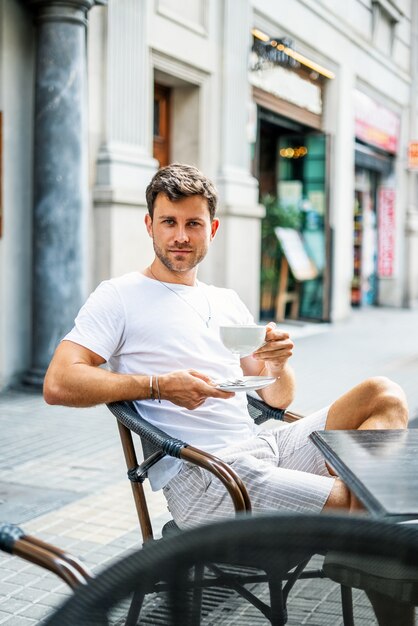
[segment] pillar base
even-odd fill
[[[46,372],[46,369],[40,368],[32,368],[26,372],[23,376],[21,383],[23,387],[29,387],[35,390],[42,391],[43,387],[44,380]]]

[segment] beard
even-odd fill
[[[176,272],[186,272],[194,268],[203,260],[207,253],[208,247],[207,245],[195,250],[189,246],[181,245],[177,244],[176,248],[179,250],[185,250],[189,251],[186,257],[169,253],[165,252],[156,242],[153,237],[153,246],[155,254],[164,266],[171,271]]]

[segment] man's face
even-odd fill
[[[168,270],[179,272],[186,272],[194,268],[206,255],[209,244],[215,235],[219,224],[217,218],[210,222],[210,216],[206,198],[199,196],[192,196],[173,202],[163,193],[159,193],[154,204],[153,219],[147,213],[145,221],[148,233],[152,237],[155,254]]]

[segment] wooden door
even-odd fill
[[[160,167],[168,165],[170,161],[170,98],[171,92],[170,88],[160,85],[156,83],[154,87],[154,107],[153,130],[153,157],[158,160]]]

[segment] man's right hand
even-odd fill
[[[191,369],[189,370],[181,370],[158,376],[158,381],[161,399],[165,399],[179,406],[192,410],[200,406],[210,397],[226,399],[233,397],[235,393],[223,391],[215,387],[210,377]]]

